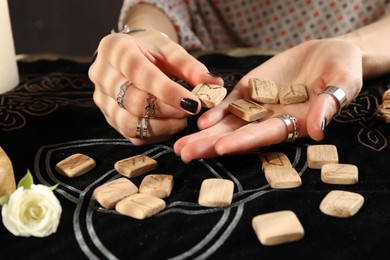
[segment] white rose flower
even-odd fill
[[[61,217],[62,209],[59,201],[49,187],[40,184],[36,185],[32,184],[29,189],[24,189],[24,187],[19,187],[16,191],[12,193],[7,204],[2,207],[2,218],[4,226],[13,234],[17,236],[26,236],[44,237],[56,232]]]

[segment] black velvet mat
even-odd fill
[[[183,135],[196,131],[196,116],[190,119],[189,128],[167,142],[141,147],[133,146],[108,125],[92,99],[93,86],[86,75],[89,65],[62,60],[52,61],[41,60],[34,62],[19,62],[21,82],[15,90],[0,97],[0,145],[12,160],[17,182],[30,169],[34,176],[35,182],[49,185],[60,184],[55,192],[61,203],[63,211],[57,233],[45,238],[33,238],[15,237],[0,223],[0,259],[220,259],[390,259],[390,126],[376,118],[374,114],[384,91],[390,87],[390,75],[365,82],[363,90],[356,100],[328,125],[325,139],[320,143],[337,145],[339,161],[356,165],[359,170],[359,182],[355,185],[336,185],[324,184],[320,179],[320,171],[307,168],[306,146],[317,143],[307,139],[300,139],[295,142],[271,146],[267,150],[285,152],[302,178],[302,187],[283,190],[272,189],[267,185],[258,155],[252,154],[194,161],[188,164],[183,163],[172,151],[174,140]],[[94,188],[120,175],[113,169],[116,161],[138,154],[147,154],[158,161],[158,168],[151,172],[173,174],[175,182],[170,198],[165,199],[167,206],[161,213],[144,220],[136,220],[102,208],[91,196]],[[305,235],[302,240],[275,246],[264,246],[259,242],[251,225],[252,218],[259,214],[289,209],[295,212],[304,227]],[[229,89],[250,69],[268,58],[261,56],[235,58],[222,55],[208,55],[199,58],[215,73],[221,75]],[[361,194],[365,199],[364,205],[354,217],[342,219],[325,215],[319,209],[320,203],[328,192],[335,189],[351,191]],[[231,179],[235,184],[233,204],[226,208],[205,208],[196,204],[202,180],[213,177]],[[95,169],[85,175],[72,179],[61,176],[55,170],[54,165],[73,153],[85,153],[97,161]],[[131,180],[138,186],[142,176]]]

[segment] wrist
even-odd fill
[[[370,31],[366,28],[363,28],[344,35],[337,38],[345,40],[353,44],[359,48],[361,52],[362,58],[362,63],[363,75],[364,79],[376,77],[390,72],[390,55],[389,53],[390,49],[386,40],[382,38],[379,34],[370,32],[375,32],[374,30]]]

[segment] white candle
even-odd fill
[[[15,50],[10,19],[9,13],[8,4],[7,0],[0,0],[0,95],[16,87],[19,82],[19,75],[17,65]]]

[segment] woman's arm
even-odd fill
[[[174,26],[172,22],[166,14],[159,9],[151,5],[147,4],[137,4],[128,10],[124,19],[124,23],[130,28],[140,28],[145,29],[152,28],[162,32],[169,36],[169,38],[178,43],[178,36],[175,30]]]
[[[348,34],[342,36],[339,38],[345,39],[357,45],[361,49],[363,58],[363,78],[370,78],[382,75],[386,73],[390,73],[390,17],[386,17],[376,22],[356,30]]]

